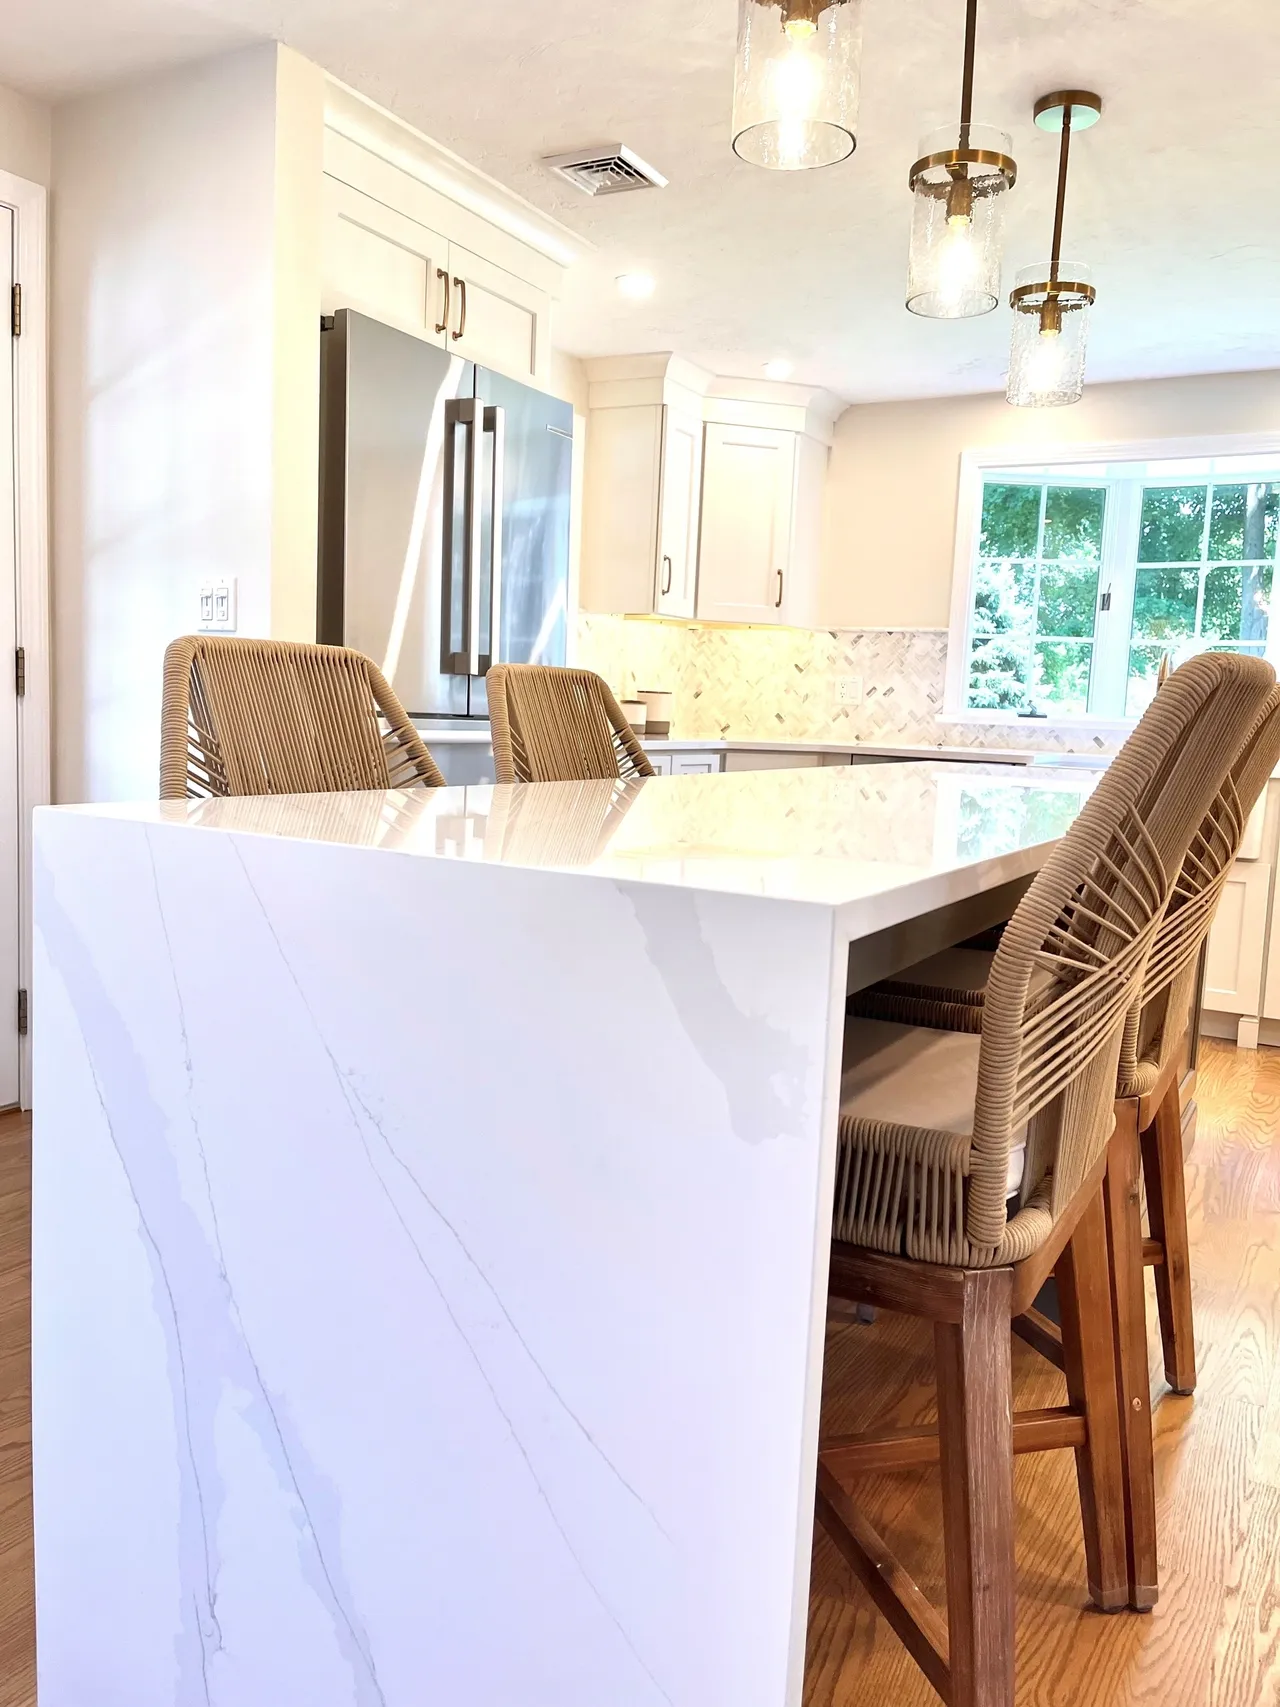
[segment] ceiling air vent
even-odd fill
[[[653,188],[665,188],[668,180],[629,148],[619,143],[607,143],[545,158],[544,163],[554,172],[590,196]]]

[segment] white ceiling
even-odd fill
[[[823,384],[853,401],[996,389],[1004,382],[1008,311],[952,325],[918,320],[901,306],[911,202],[905,180],[919,134],[955,113],[963,21],[961,0],[867,0],[858,152],[844,165],[806,174],[772,174],[737,161],[728,145],[736,0],[264,0],[46,0],[0,12],[0,81],[54,98],[150,66],[274,35],[565,221],[598,247],[571,275],[556,341],[580,355],[674,349],[721,372],[758,377],[766,358],[792,357],[797,380]],[[1099,292],[1088,371],[1093,381],[1280,366],[1280,198],[1268,188],[1280,129],[1280,17],[1269,0],[983,0],[975,115],[1011,129],[1021,177],[1009,201],[1006,288],[1016,268],[1043,258],[1048,248],[1057,142],[1030,124],[1033,98],[1057,86],[1093,87],[1105,97],[1104,119],[1074,149],[1065,250],[1092,263]],[[546,174],[539,156],[602,140],[624,140],[670,177],[668,190],[590,200]],[[643,269],[658,278],[651,302],[623,303],[612,285],[617,272]]]

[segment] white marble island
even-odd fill
[[[47,810],[36,815],[33,1407],[40,1707],[798,1707],[803,1666],[842,1012],[847,982],[900,923],[967,905],[1034,872],[1087,793],[1092,777],[919,764],[639,782]]]

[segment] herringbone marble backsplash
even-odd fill
[[[859,740],[908,744],[1011,747],[1068,752],[1111,751],[1119,742],[1094,732],[1041,722],[981,725],[941,722],[948,635],[938,630],[817,630],[720,627],[583,613],[578,617],[577,662],[603,675],[621,699],[645,688],[675,693],[674,735],[697,739]],[[861,705],[841,704],[841,682],[858,677],[864,689]]]

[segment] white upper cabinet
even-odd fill
[[[449,244],[449,345],[464,357],[519,378],[536,376],[540,370],[541,344],[549,338],[550,299],[545,292],[503,268],[455,244]]]
[[[802,388],[744,381],[718,381],[679,358],[665,355],[607,358],[587,363],[590,384],[584,511],[582,599],[585,609],[744,623],[819,624],[818,577],[824,495],[834,399]]]
[[[828,447],[811,435],[782,428],[713,423],[706,426],[698,587],[696,615],[706,620],[817,626],[822,514]]]
[[[662,452],[657,582],[655,608],[662,615],[685,617],[694,616],[698,567],[700,498],[703,458],[703,425],[700,415],[674,405],[663,405]]]
[[[583,516],[582,597],[585,608],[624,613],[693,617],[695,610],[703,433],[701,386],[709,377],[677,358],[658,355],[601,359],[588,362],[589,396]]]
[[[713,424],[706,427],[697,616],[709,620],[771,624],[785,620],[797,436],[784,430]]]
[[[573,234],[427,139],[339,85],[330,85],[326,97],[322,247],[322,311],[352,307],[517,379],[549,385],[552,305],[575,251]]]

